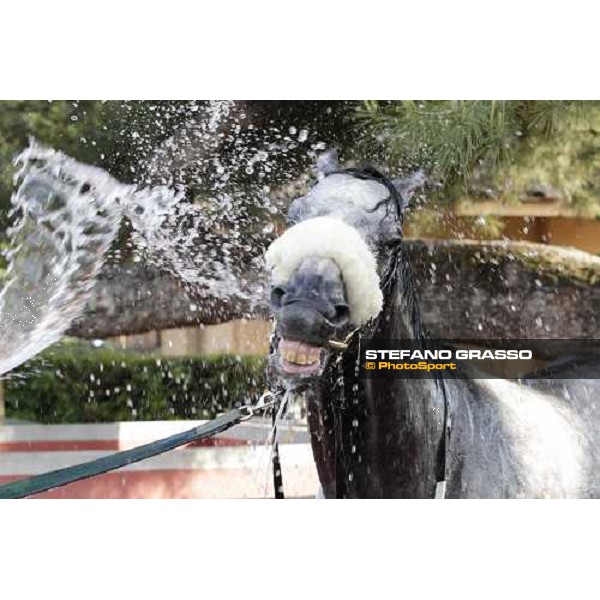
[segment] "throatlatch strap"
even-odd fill
[[[96,460],[57,470],[34,477],[14,482],[0,487],[0,499],[17,499],[44,492],[54,488],[102,474],[169,451],[186,444],[213,436],[230,428],[247,418],[247,414],[238,409],[234,409],[205,424],[157,441],[125,451],[116,453]]]

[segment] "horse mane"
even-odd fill
[[[410,256],[403,244],[402,225],[403,225],[404,203],[400,193],[391,180],[377,169],[371,166],[367,166],[361,169],[349,168],[336,172],[351,175],[360,179],[368,179],[376,181],[388,189],[389,195],[378,203],[368,212],[374,212],[384,205],[386,206],[386,217],[394,209],[397,223],[399,239],[388,246],[390,250],[390,256],[381,279],[381,286],[384,298],[381,317],[389,316],[387,312],[395,304],[393,295],[398,293],[398,283],[400,284],[403,301],[408,312],[415,339],[423,347],[427,346],[427,336],[422,325],[419,302],[415,287],[414,273]],[[378,329],[381,318],[377,318],[372,332]]]
[[[366,179],[373,180],[385,186],[389,192],[389,196],[376,204],[369,212],[376,212],[382,205],[386,205],[386,216],[389,216],[391,207],[393,207],[400,227],[401,228],[403,216],[403,210],[404,202],[398,190],[390,179],[377,169],[371,166],[367,166],[361,169],[353,168],[348,168],[336,173],[348,174],[360,179]]]
[[[401,292],[403,295],[403,301],[409,316],[410,321],[414,334],[414,339],[419,341],[422,346],[426,346],[428,341],[428,336],[422,324],[419,299],[416,290],[414,274],[411,258],[408,251],[403,247],[398,258],[398,268],[400,271],[398,278],[401,285]]]

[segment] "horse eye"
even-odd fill
[[[335,307],[335,315],[334,320],[336,324],[343,325],[349,322],[350,314],[349,307],[345,304],[337,304]]]
[[[282,286],[276,286],[271,289],[270,298],[270,303],[273,308],[279,308],[281,305],[283,296],[285,295],[286,291]]]

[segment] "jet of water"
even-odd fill
[[[0,375],[14,368],[60,339],[73,320],[81,315],[110,246],[116,237],[123,215],[150,204],[155,207],[169,206],[176,201],[176,193],[164,187],[140,189],[136,186],[121,184],[101,169],[82,164],[54,150],[45,148],[32,141],[29,147],[15,159],[19,169],[15,177],[16,192],[12,196],[12,216],[16,224],[9,230],[10,248],[6,255],[8,262],[8,279],[0,294]]]
[[[308,132],[270,130],[257,137],[252,127],[242,128],[245,115],[231,101],[208,102],[202,113],[197,105],[190,105],[190,119],[158,148],[143,148],[148,158],[140,161],[136,185],[122,184],[100,168],[88,166],[35,142],[15,159],[19,169],[14,181],[17,189],[12,198],[14,226],[9,232],[8,279],[0,293],[0,376],[59,340],[71,323],[81,315],[124,216],[132,224],[132,238],[144,260],[179,277],[194,293],[219,303],[234,297],[258,304],[265,295],[262,258],[265,227],[273,227],[269,217],[278,211],[269,198],[269,188],[260,183],[265,175],[274,169],[278,158],[306,145]],[[256,174],[257,184],[251,191],[239,189],[234,180],[239,173]],[[183,191],[188,181],[200,186],[191,203]],[[224,153],[224,144],[234,149]]]

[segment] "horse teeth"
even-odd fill
[[[311,365],[319,361],[321,348],[319,347],[312,346],[295,341],[283,340],[280,347],[281,356],[288,362],[300,365]]]

